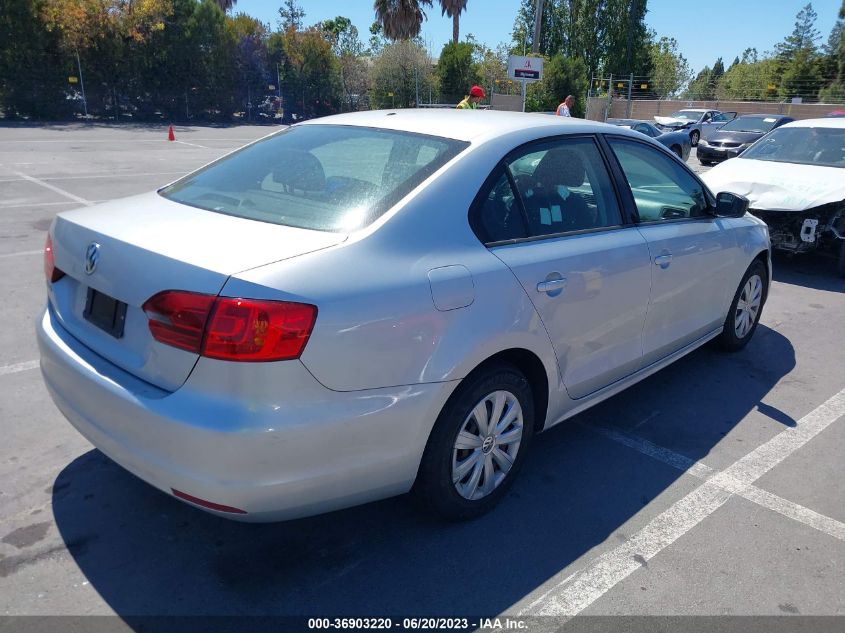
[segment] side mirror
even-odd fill
[[[728,192],[721,192],[716,195],[717,202],[715,213],[716,217],[735,218],[743,217],[747,212],[749,205],[749,201],[746,197],[736,194]]]

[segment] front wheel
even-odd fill
[[[697,130],[693,130],[690,134],[690,138],[691,144],[693,147],[697,146],[700,139],[700,132]]]
[[[719,339],[720,346],[727,351],[738,351],[745,347],[751,339],[759,323],[766,294],[767,268],[761,261],[756,260],[746,272],[737,290],[724,324],[723,331]]]
[[[531,389],[524,375],[513,366],[504,363],[491,366],[469,377],[445,406],[434,426],[423,456],[414,490],[419,500],[431,510],[449,519],[470,519],[487,512],[506,494],[520,467],[532,438],[534,422],[534,410]]]

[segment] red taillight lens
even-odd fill
[[[300,357],[315,324],[317,309],[312,305],[288,302],[219,297],[216,302],[212,315],[208,323],[202,354],[208,357],[236,361],[271,361],[293,359]]]
[[[46,279],[51,283],[55,282],[62,278],[66,273],[55,267],[55,265],[52,242],[51,236],[48,234],[45,245],[44,254],[44,270]]]
[[[294,359],[300,356],[309,338],[316,319],[317,310],[315,306],[301,303],[221,297],[180,291],[164,291],[150,298],[142,307],[149,318],[149,327],[152,334],[159,342],[216,359],[245,362],[261,362]]]
[[[149,328],[155,339],[165,344],[196,353],[200,353],[205,325],[215,300],[215,296],[181,291],[165,291],[155,295],[145,302],[142,307],[149,319]]]

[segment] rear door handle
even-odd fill
[[[665,253],[667,254],[662,254],[654,258],[654,264],[665,270],[671,264],[672,258],[671,254]]]
[[[550,293],[563,290],[565,287],[567,282],[565,278],[559,279],[545,281],[537,283],[537,291],[543,293]]]

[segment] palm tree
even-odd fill
[[[404,40],[416,37],[420,33],[422,21],[426,18],[422,6],[432,7],[433,0],[374,0],[374,8],[376,15],[376,20],[383,25],[384,35],[388,38],[394,40]]]
[[[445,15],[453,19],[453,42],[458,44],[459,38],[459,15],[466,10],[467,2],[469,0],[439,0],[442,10],[441,15]]]

